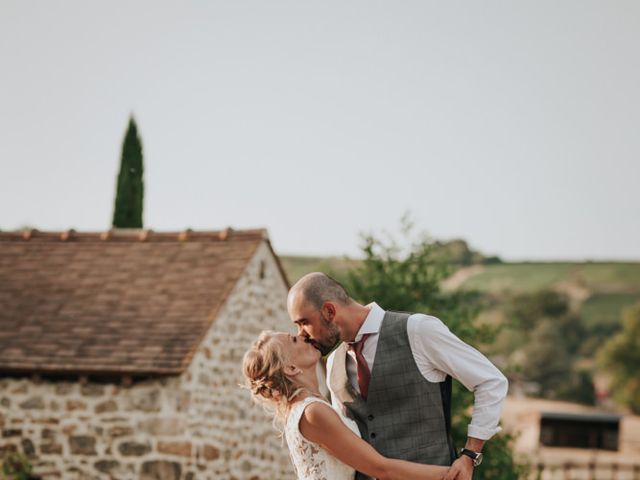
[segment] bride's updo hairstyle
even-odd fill
[[[246,386],[251,392],[253,399],[275,415],[275,420],[282,421],[286,418],[289,402],[301,391],[285,373],[285,356],[281,345],[273,339],[276,332],[264,330],[243,357],[243,373],[246,380]]]

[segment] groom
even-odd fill
[[[384,456],[427,464],[452,465],[444,480],[471,480],[474,468],[482,461],[483,444],[501,429],[498,425],[502,405],[509,384],[503,374],[479,352],[456,337],[438,318],[426,315],[385,311],[376,304],[362,305],[353,300],[339,283],[325,274],[317,272],[304,276],[290,290],[287,301],[288,311],[300,334],[325,355],[332,351],[327,363],[327,377],[333,405],[356,421],[363,438]],[[451,437],[451,380],[452,376],[475,394],[474,408],[465,448],[458,452],[454,450]],[[359,473],[357,479],[368,478]]]

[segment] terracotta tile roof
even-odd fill
[[[56,232],[0,232],[0,372],[76,373],[87,374],[177,374],[187,366],[195,349],[259,245],[268,239],[264,230],[235,231],[229,229],[218,232],[194,232],[159,233],[146,230],[114,230],[102,233]]]

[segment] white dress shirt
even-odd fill
[[[474,405],[471,423],[468,427],[468,436],[483,440],[487,440],[502,429],[498,425],[504,400],[508,389],[508,382],[502,373],[481,353],[455,336],[442,321],[435,317],[422,314],[413,314],[408,319],[407,328],[410,347],[417,367],[426,380],[435,383],[443,382],[448,374],[461,382],[468,390],[474,392]],[[359,341],[363,334],[369,334],[363,348],[363,354],[371,372],[377,348],[380,328],[386,312],[375,303],[369,304],[370,310],[354,341]],[[347,376],[353,388],[359,392],[357,377],[357,366],[354,352],[349,351],[347,357]],[[334,408],[342,409],[329,383]],[[331,371],[333,364],[333,354],[327,360],[327,372]]]

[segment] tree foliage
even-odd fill
[[[539,387],[537,393],[540,397],[573,401],[592,405],[595,401],[595,393],[591,377],[588,372],[577,370],[576,365],[586,333],[580,318],[571,310],[568,297],[550,289],[516,295],[510,302],[507,311],[506,329],[511,331],[514,341],[510,342],[511,347],[509,369],[519,381],[532,382]]]
[[[363,236],[362,252],[365,257],[360,266],[350,271],[342,278],[352,297],[366,304],[374,300],[386,309],[433,314],[438,317],[458,336],[468,343],[476,344],[490,341],[494,333],[489,327],[479,327],[473,320],[478,311],[478,295],[473,292],[444,292],[440,287],[440,282],[449,275],[448,267],[434,258],[434,243],[425,235],[414,237],[412,225],[405,216],[402,222],[402,242],[390,235],[378,235],[370,234]],[[484,450],[486,454],[484,463],[474,474],[474,479],[515,480],[526,470],[525,466],[516,462],[511,449],[512,437],[508,435],[498,434],[489,441]],[[466,440],[470,409],[474,396],[455,380],[453,384],[452,431],[456,447],[462,447]]]
[[[6,452],[0,459],[0,479],[13,480],[35,480],[39,477],[34,477],[31,473],[33,469],[32,465],[31,465],[27,456],[16,452]]]
[[[116,228],[143,228],[143,201],[144,195],[143,172],[143,154],[141,141],[139,137],[135,120],[131,116],[123,143],[120,169],[117,182],[115,205],[112,225]]]
[[[628,407],[636,414],[640,414],[640,305],[627,309],[623,316],[623,329],[605,343],[598,355],[600,364],[612,375],[612,389],[617,400]]]

